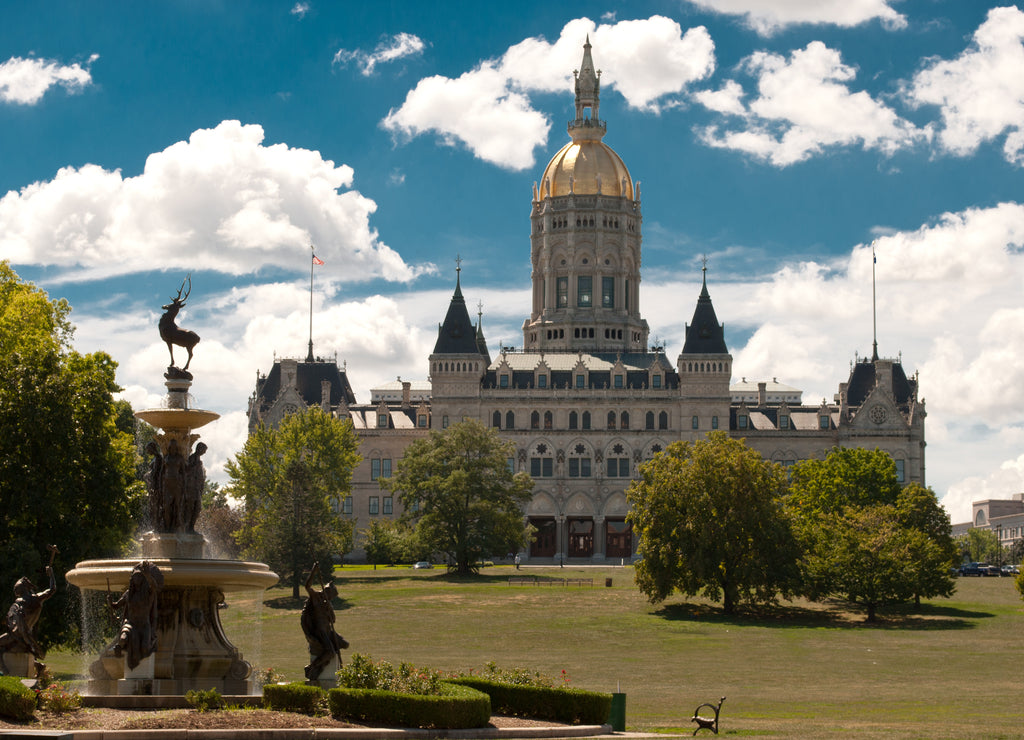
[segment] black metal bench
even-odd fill
[[[695,710],[691,721],[697,723],[698,727],[693,731],[693,737],[702,729],[707,729],[718,735],[719,716],[721,707],[726,698],[724,696],[720,698],[717,706],[709,703],[705,703],[698,706]],[[714,713],[713,717],[700,716],[700,710],[705,707],[711,709]]]

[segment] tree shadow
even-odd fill
[[[733,614],[727,614],[719,607],[706,604],[685,602],[665,605],[654,611],[654,615],[670,621],[689,621],[740,626],[755,626],[784,629],[815,627],[913,630],[917,631],[973,629],[977,620],[997,616],[991,613],[929,603],[916,607],[911,604],[892,605],[878,608],[875,622],[867,622],[865,613],[847,602],[828,600],[811,607],[788,604],[747,607]]]

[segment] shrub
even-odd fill
[[[254,670],[254,680],[256,688],[260,689],[266,685],[271,684],[275,684],[284,682],[284,676],[272,667]]]
[[[48,686],[39,692],[38,699],[40,707],[56,714],[62,714],[78,710],[81,706],[81,695],[76,691],[70,689],[59,681],[51,681]]]
[[[315,714],[326,695],[321,688],[297,682],[286,684],[266,684],[263,689],[263,707],[273,710],[309,714]]]
[[[372,689],[353,689],[345,688],[331,689],[328,693],[328,701],[332,717],[336,719],[397,726],[442,729],[453,729],[482,727],[488,724],[491,713],[490,700],[486,694],[469,687],[445,683],[441,683],[438,695],[419,695]]]
[[[381,690],[409,694],[436,695],[440,693],[442,679],[440,673],[428,668],[417,668],[411,664],[402,662],[397,668],[387,661],[374,663],[371,657],[356,653],[351,656],[346,665],[342,666],[336,674],[340,688]]]
[[[186,693],[184,698],[189,705],[200,712],[224,709],[225,705],[224,699],[216,689],[210,689],[206,690],[190,690]]]
[[[496,713],[527,717],[569,724],[589,724],[598,725],[606,723],[610,714],[612,695],[562,687],[556,688],[532,685],[515,685],[485,678],[463,677],[451,679],[451,683],[474,688],[487,694]]]
[[[0,676],[0,716],[19,721],[31,719],[36,705],[36,693],[24,685],[19,678],[11,676]]]

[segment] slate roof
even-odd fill
[[[355,396],[345,372],[339,368],[336,362],[319,359],[313,362],[297,361],[296,372],[297,389],[306,406],[321,405],[321,381],[326,380],[330,381],[330,403],[333,408],[343,402],[348,405],[355,403]],[[256,392],[263,408],[268,408],[281,391],[281,377],[280,360],[277,360],[268,375],[257,380]]]
[[[876,384],[876,376],[877,370],[875,362],[871,360],[863,360],[856,363],[851,372],[847,389],[847,403],[854,407],[862,405]],[[891,385],[895,402],[901,406],[908,404],[916,394],[916,381],[908,379],[900,362],[891,362]]]
[[[439,326],[438,337],[433,350],[433,354],[481,354],[478,343],[477,330],[472,323],[469,316],[465,300],[462,294],[458,276],[457,284],[446,315],[443,324]]]
[[[702,289],[691,322],[686,325],[685,338],[682,354],[727,354],[728,352],[724,336],[724,326],[719,323],[707,288],[705,271]]]

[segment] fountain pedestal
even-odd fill
[[[204,478],[199,458],[206,447],[200,444],[193,456],[191,447],[199,437],[192,431],[218,418],[217,413],[188,407],[188,380],[168,378],[167,408],[138,411],[136,416],[162,430],[155,438],[154,461],[148,481],[152,516],[156,530],[142,536],[142,558],[155,564],[164,580],[156,601],[156,651],[130,671],[119,648],[112,644],[91,664],[87,692],[91,695],[151,694],[156,695],[181,695],[190,690],[215,689],[223,695],[253,694],[252,667],[224,634],[219,614],[229,592],[262,591],[277,583],[278,577],[263,563],[204,559],[202,536],[193,530]],[[91,560],[78,563],[66,576],[68,581],[81,589],[120,593],[127,589],[137,559]]]

